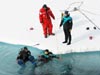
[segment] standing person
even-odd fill
[[[50,8],[49,8],[45,3],[41,9],[40,8],[39,15],[39,19],[41,24],[42,24],[44,35],[44,36],[46,39],[48,35],[56,35],[51,31],[53,30],[53,26],[52,23],[51,18],[55,19],[55,17]]]
[[[60,26],[60,28],[63,24],[63,29],[65,37],[65,41],[62,43],[67,43],[67,45],[70,45],[71,43],[71,37],[72,39],[71,34],[72,26],[73,24],[72,17],[70,17],[70,15],[68,11],[65,11],[64,15],[65,14],[61,21]]]

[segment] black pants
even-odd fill
[[[71,43],[71,33],[69,29],[65,29],[64,27],[64,29],[65,41],[69,43]]]

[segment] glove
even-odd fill
[[[59,25],[59,27],[60,29],[61,25]]]
[[[72,29],[69,29],[69,31],[70,33]]]
[[[55,17],[52,18],[55,20]]]
[[[54,19],[55,21],[55,16]]]

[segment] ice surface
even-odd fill
[[[96,0],[75,0],[61,0],[57,1],[51,0],[25,0],[13,0],[6,0],[2,1],[2,0],[0,2],[0,22],[0,41],[6,42],[14,44],[19,44],[28,45],[32,46],[39,43],[40,45],[34,47],[36,47],[42,49],[48,48],[49,49],[55,53],[57,54],[64,53],[68,53],[72,51],[75,52],[83,52],[88,51],[99,50],[100,48],[100,30],[96,29],[96,30],[93,29],[94,25],[86,19],[86,17],[79,12],[78,11],[72,12],[70,12],[71,17],[72,15],[73,20],[72,39],[72,44],[69,46],[65,45],[67,44],[62,44],[63,40],[64,42],[64,37],[63,28],[60,28],[59,30],[59,26],[61,19],[61,13],[70,6],[69,10],[79,6],[82,1],[83,3],[80,8],[81,11],[87,16],[99,27],[100,27],[100,13],[99,15],[100,9],[99,10],[100,5],[100,1]],[[53,26],[53,31],[56,35],[55,36],[51,36],[46,39],[44,38],[43,34],[42,27],[39,21],[39,11],[41,7],[42,7],[44,3],[48,5],[52,10],[55,16],[55,20],[52,20]],[[90,30],[86,30],[86,26],[90,28]],[[91,41],[89,38],[91,35],[93,38]],[[35,28],[32,30],[30,30],[30,28]]]
[[[79,53],[73,53],[75,52],[64,54],[59,54],[60,59],[53,59],[53,60],[49,62],[39,66],[35,68],[34,65],[33,65],[29,62],[26,63],[26,67],[21,71],[22,73],[20,74],[21,67],[16,63],[16,58],[18,54],[18,52],[21,50],[19,49],[23,47],[26,45],[19,45],[9,44],[1,42],[0,43],[0,75],[87,75],[91,74],[92,75],[100,75],[100,70],[99,72],[100,66],[100,51],[89,52]],[[42,50],[38,49],[34,47],[27,46],[32,53],[35,57],[36,59],[39,54],[40,56],[40,54]]]
[[[83,2],[83,4],[80,8],[82,12],[86,14],[94,23],[100,27],[100,8],[99,10],[100,4],[100,0],[86,0],[82,1],[78,0],[58,0],[60,1],[52,0],[1,0],[0,3],[0,75],[90,75],[100,75],[100,30],[96,29],[96,30],[93,29],[94,25],[89,22],[82,14],[77,11],[75,12],[70,12],[71,15],[73,19],[72,39],[72,44],[68,46],[68,45],[61,43],[64,41],[64,37],[63,30],[61,27],[59,30],[59,25],[61,18],[61,13],[65,11],[64,10],[68,8],[70,4],[76,2],[76,4],[73,4],[69,10],[72,9],[78,5],[80,5],[79,2]],[[21,48],[25,46],[25,44],[36,58],[37,58],[41,51],[45,49],[49,49],[54,53],[60,56],[60,60],[55,59],[52,61],[43,65],[34,68],[34,65],[33,65],[29,62],[26,63],[26,66],[23,71],[23,74],[19,74],[18,72],[23,69],[16,63],[16,58],[20,49]],[[42,6],[45,2],[52,10],[56,18],[53,22],[53,31],[56,35],[55,36],[51,36],[46,39],[43,37],[43,33],[41,24],[39,22],[39,10]],[[87,31],[86,29],[87,27],[91,28]],[[94,37],[92,38],[94,39],[89,39],[90,36]],[[31,30],[30,29],[31,27],[35,29]],[[3,43],[6,42],[8,43]]]

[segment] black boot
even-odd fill
[[[67,41],[63,41],[65,42],[61,42],[63,43],[67,43]]]
[[[51,33],[51,34],[48,35],[53,35],[54,37],[55,33]]]
[[[47,38],[47,35],[43,36],[46,38]]]
[[[66,44],[68,45],[72,44],[70,43],[70,42]]]

